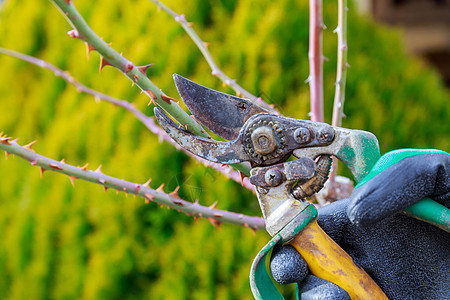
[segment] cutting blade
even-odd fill
[[[232,140],[238,137],[240,130],[246,121],[252,116],[259,113],[268,113],[267,111],[245,99],[219,92],[200,85],[179,75],[175,74],[173,76],[176,86],[181,97],[188,108],[199,122],[216,134],[228,140]]]
[[[233,164],[252,160],[251,159],[244,150],[242,152],[243,146],[240,138],[232,141],[223,142],[194,135],[186,130],[181,126],[179,126],[166,115],[161,108],[155,107],[154,112],[156,118],[160,125],[168,134],[172,138],[182,147],[192,153],[210,161],[225,164]]]

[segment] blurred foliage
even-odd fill
[[[0,299],[252,299],[248,281],[248,274],[252,259],[270,237],[264,232],[253,233],[248,229],[224,224],[218,231],[205,220],[195,220],[180,213],[110,190],[105,194],[100,186],[78,181],[74,189],[65,176],[47,171],[41,180],[39,170],[22,159],[0,159],[0,234]],[[218,207],[253,215],[261,214],[255,197],[223,176],[194,162],[167,144],[161,144],[129,113],[105,103],[96,103],[92,96],[77,93],[75,89],[48,71],[2,55],[0,59],[0,130],[20,139],[22,145],[38,138],[35,148],[41,154],[76,165],[90,164],[92,170],[102,163],[104,173],[143,184],[151,176],[153,188],[164,182],[168,192],[181,184],[181,197],[193,201],[197,198],[206,206],[218,200]],[[349,63],[345,127],[369,130],[378,136],[383,151],[404,147],[431,147],[449,151],[450,115],[449,95],[435,72],[405,54],[399,32],[376,25],[366,16],[359,16],[349,7]],[[194,28],[204,40],[211,43],[210,49],[224,71],[253,93],[276,105],[285,115],[297,118],[308,118],[308,88],[304,82],[308,75],[307,49],[308,29],[308,1],[231,0],[185,1],[166,0],[165,3],[194,23]],[[215,78],[193,43],[178,24],[148,1],[75,0],[76,6],[96,32],[136,64],[156,63],[147,74],[168,95],[177,97],[171,74],[178,73],[204,85],[231,93]],[[87,62],[83,43],[68,37],[66,33],[71,28],[50,1],[10,0],[4,2],[0,17],[0,46],[9,48],[44,59],[68,71],[86,85],[113,96],[131,101],[146,114],[152,114],[152,108],[146,106],[148,99],[119,72],[109,67],[98,73],[99,55],[93,52]],[[336,38],[332,31],[336,24],[336,4],[326,2],[325,11],[324,54],[330,59],[325,64],[325,103],[327,122],[331,119],[336,60]],[[286,288],[287,295],[292,295],[292,288]]]

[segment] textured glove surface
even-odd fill
[[[450,202],[450,156],[443,154],[427,154],[406,158],[388,168],[355,191],[351,197],[331,204],[320,209],[318,220],[320,226],[373,278],[390,299],[450,299],[450,234],[432,225],[397,213],[426,196],[432,198],[448,207]],[[275,251],[270,266],[275,280],[287,283],[286,278],[298,282],[302,299],[315,299],[312,295],[322,293],[329,299],[345,299],[345,291],[336,286],[325,281],[322,284],[308,276],[291,268],[286,270],[292,274],[283,274],[283,265],[289,265],[289,259],[295,260],[296,265],[306,264],[297,252],[293,251],[281,261]]]

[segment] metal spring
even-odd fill
[[[297,199],[303,199],[309,197],[318,192],[322,189],[326,181],[328,180],[330,171],[331,170],[332,160],[330,155],[321,155],[317,161],[315,170],[316,174],[311,179],[304,183],[296,186],[293,190],[292,195]]]

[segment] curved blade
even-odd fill
[[[154,114],[160,125],[169,135],[172,138],[182,147],[192,153],[210,161],[225,164],[232,164],[251,160],[242,149],[243,147],[238,139],[230,142],[223,142],[205,138],[194,135],[188,132],[174,122],[164,113],[162,109],[155,107]]]
[[[173,77],[179,93],[187,107],[192,112],[196,119],[213,132],[228,140],[236,139],[240,130],[246,121],[252,116],[259,113],[267,113],[267,111],[245,99],[233,96],[210,89],[193,82],[175,73]]]

